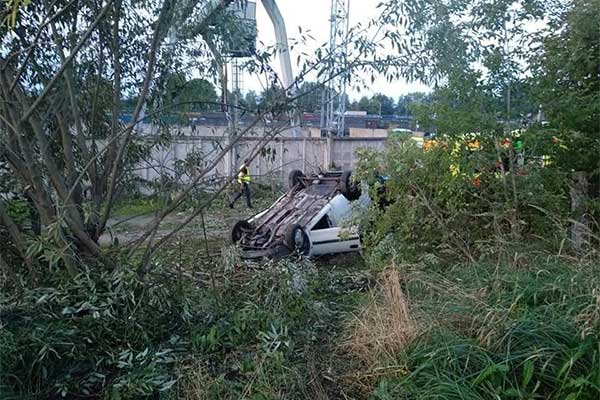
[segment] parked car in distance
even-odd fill
[[[267,257],[278,258],[294,253],[310,256],[360,251],[360,241],[357,227],[351,225],[355,213],[369,206],[370,202],[367,191],[362,189],[353,182],[350,171],[323,172],[318,174],[304,175],[302,171],[294,170],[289,175],[288,182],[289,190],[266,209],[247,220],[236,221],[230,232],[231,241],[240,245],[243,258],[256,258]]]

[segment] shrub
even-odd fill
[[[399,261],[420,261],[431,255],[449,261],[467,259],[473,261],[481,256],[501,253],[508,243],[518,246],[530,245],[530,249],[558,251],[564,246],[568,231],[569,203],[567,175],[555,169],[542,166],[531,156],[522,168],[503,172],[497,161],[504,157],[493,137],[482,136],[478,140],[482,147],[478,150],[469,149],[468,141],[448,138],[429,151],[425,151],[410,142],[390,141],[382,154],[363,150],[357,173],[358,179],[369,181],[372,198],[380,198],[382,185],[375,179],[379,175],[387,176],[383,203],[388,207],[379,207],[380,200],[365,217],[364,235],[369,252],[379,258],[374,264],[386,264],[395,257]]]
[[[127,269],[108,271],[94,267],[72,279],[60,279],[56,273],[43,283],[37,282],[34,287],[24,286],[5,293],[0,301],[4,325],[1,332],[2,369],[0,379],[9,392],[41,398],[85,396],[113,398],[130,398],[167,390],[175,383],[172,368],[176,355],[184,350],[185,344],[179,336],[186,318],[184,310],[189,306],[185,297],[174,296],[173,282],[164,279],[149,285],[138,280],[136,274]]]
[[[308,282],[314,279],[315,270],[309,263],[298,260],[284,260],[246,271],[237,269],[229,272],[231,280],[224,280],[218,291],[219,303],[211,307],[210,320],[191,327],[190,339],[194,353],[198,355],[197,360],[187,367],[180,386],[178,396],[188,398],[213,398],[234,399],[246,397],[257,398],[303,398],[307,378],[303,371],[307,361],[306,348],[321,342],[321,332],[328,328],[326,320],[328,309],[316,306]],[[208,383],[203,388],[191,382],[196,376]],[[203,359],[203,363],[198,366],[198,359]]]

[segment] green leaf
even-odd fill
[[[522,397],[522,394],[520,390],[516,388],[511,388],[504,390],[503,395],[507,397],[511,397],[520,398]]]
[[[168,390],[178,381],[175,379],[164,383],[158,390],[162,392]]]
[[[471,386],[475,386],[478,385],[500,369],[500,365],[496,364],[490,364],[485,368],[473,382]]]
[[[527,387],[533,375],[535,366],[533,360],[530,359],[526,361],[526,362],[523,369],[523,374],[522,387],[525,388]]]

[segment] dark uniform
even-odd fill
[[[244,193],[246,197],[246,201],[248,208],[252,208],[251,201],[251,193],[249,188],[250,178],[250,173],[248,167],[244,163],[239,170],[237,176],[237,180],[240,186],[239,190],[234,196],[232,200],[229,205],[230,208],[233,208],[235,203]]]

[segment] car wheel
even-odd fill
[[[230,236],[231,242],[235,244],[236,243],[240,241],[244,233],[252,231],[253,228],[249,222],[244,220],[240,220],[235,223],[232,227],[230,232]]]
[[[351,175],[351,171],[343,171],[340,181],[340,189],[342,194],[350,201],[355,200],[359,198],[361,194],[360,188],[353,181]]]
[[[284,242],[286,246],[290,251],[294,252],[296,251],[303,255],[307,255],[309,250],[310,243],[307,235],[302,227],[297,224],[295,224],[288,227],[285,232]]]
[[[288,185],[290,189],[291,189],[302,183],[302,179],[304,178],[304,173],[300,170],[293,170],[289,173],[288,180]]]

